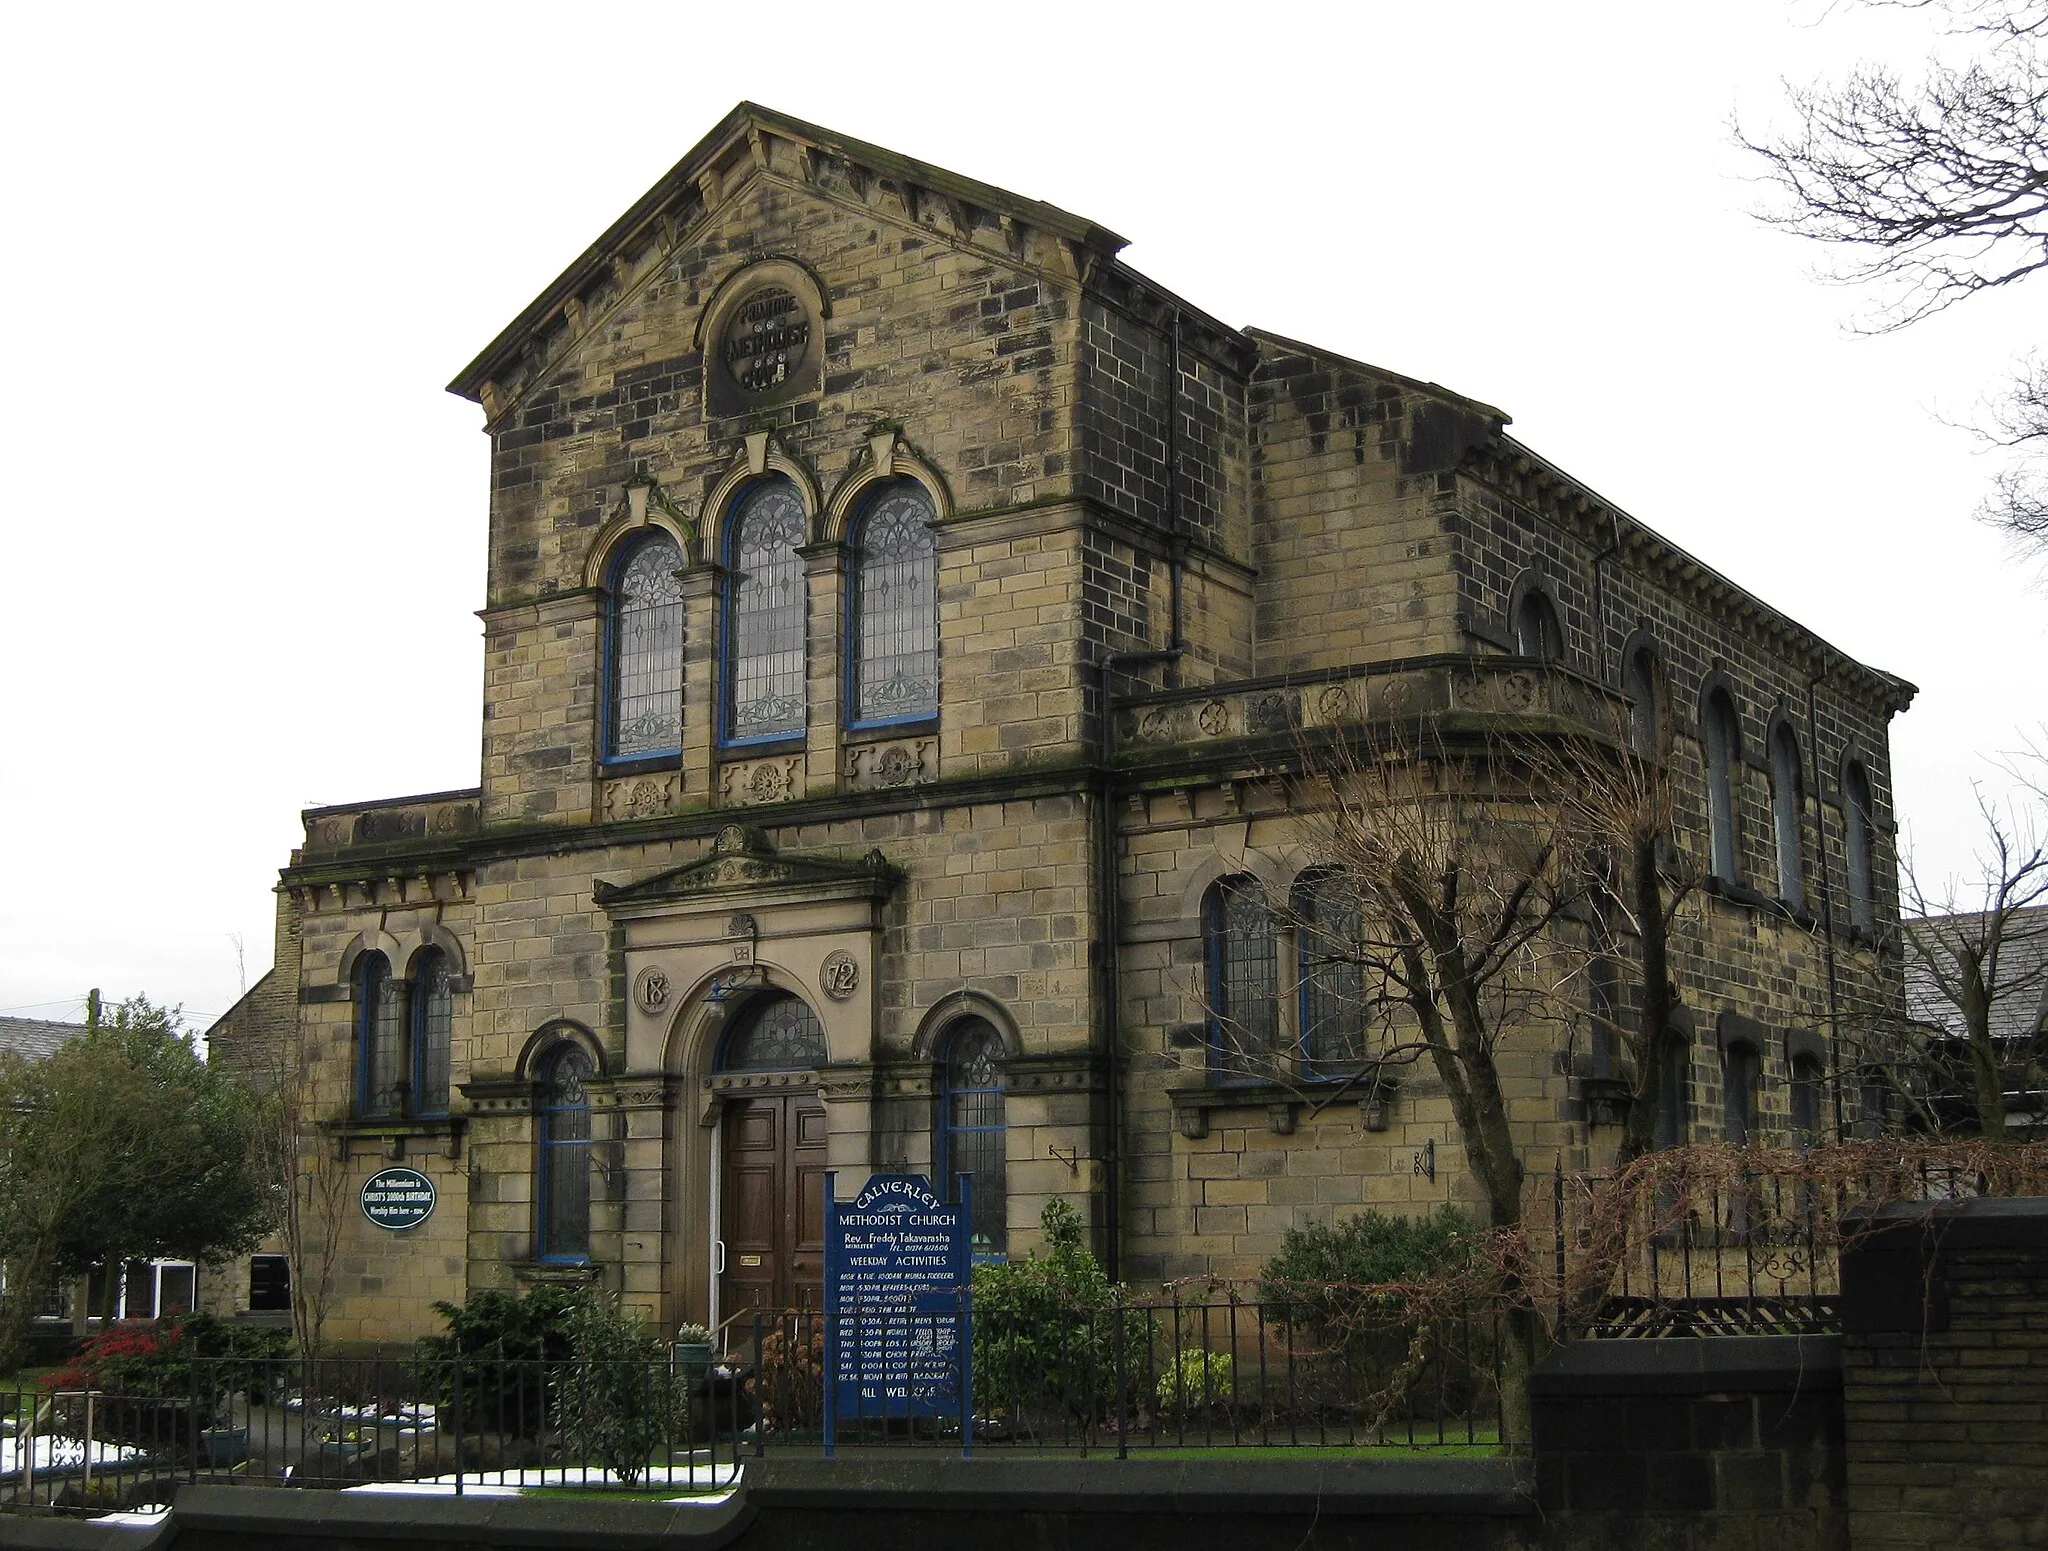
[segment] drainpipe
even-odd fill
[[[1182,654],[1178,647],[1161,650],[1106,653],[1098,662],[1099,719],[1094,799],[1096,822],[1095,867],[1097,903],[1097,985],[1094,1045],[1108,1084],[1105,1148],[1106,1199],[1105,1206],[1106,1272],[1111,1283],[1120,1280],[1122,1095],[1119,1068],[1120,1018],[1120,981],[1119,977],[1120,907],[1116,810],[1117,780],[1112,765],[1114,734],[1112,675],[1119,670],[1155,664],[1175,665]]]
[[[1820,674],[1808,680],[1806,691],[1809,735],[1809,765],[1816,834],[1816,862],[1820,895],[1830,1052],[1830,1077],[1835,1139],[1838,1144],[1844,1139],[1844,1131],[1837,968],[1832,888],[1828,873],[1825,822],[1819,755],[1820,732],[1817,717],[1817,686],[1831,670],[1824,652]]]
[[[1115,731],[1113,674],[1153,664],[1166,667],[1172,688],[1185,652],[1183,581],[1186,541],[1183,529],[1179,420],[1183,318],[1175,307],[1168,329],[1168,375],[1165,419],[1166,495],[1170,604],[1170,641],[1165,649],[1107,652],[1098,661],[1098,716],[1095,791],[1095,863],[1097,904],[1097,984],[1094,1041],[1108,1087],[1105,1145],[1106,1200],[1105,1205],[1106,1272],[1112,1283],[1121,1279],[1122,1090],[1120,1076],[1120,908],[1116,808],[1117,782],[1112,766]]]
[[[1168,660],[1177,679],[1178,658],[1185,652],[1183,586],[1183,574],[1187,544],[1184,530],[1181,492],[1179,407],[1182,370],[1182,315],[1177,307],[1171,319],[1166,426],[1166,511],[1169,536],[1170,635]]]

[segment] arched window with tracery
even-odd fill
[[[806,716],[806,597],[803,567],[797,550],[806,540],[805,508],[794,484],[778,476],[752,484],[734,506],[725,531],[724,741],[745,743],[802,735]]]
[[[1867,771],[1861,763],[1852,761],[1845,766],[1843,774],[1843,812],[1845,853],[1851,924],[1858,929],[1868,933],[1875,928],[1875,909],[1873,855],[1875,847],[1872,795]]]
[[[854,530],[849,701],[852,726],[878,725],[930,718],[938,711],[937,567],[931,523],[935,514],[929,493],[914,479],[884,485],[866,504]]]
[[[405,1044],[405,1003],[386,956],[380,952],[363,953],[357,968],[357,1011],[359,1058],[356,1112],[366,1118],[389,1118],[406,1113],[408,1078]]]
[[[679,751],[681,743],[683,660],[683,616],[681,586],[677,574],[683,564],[680,548],[668,532],[655,530],[625,548],[613,566],[610,603],[606,756],[617,760]]]
[[[741,1010],[723,1042],[718,1064],[721,1070],[802,1070],[826,1064],[827,1050],[824,1031],[814,1012],[799,996],[786,992],[769,992],[751,999]]]
[[[593,1136],[591,1106],[586,1084],[595,1067],[590,1055],[579,1046],[566,1045],[548,1059],[542,1076],[539,1175],[539,1259],[571,1263],[587,1260],[590,1248],[591,1152]]]
[[[417,1116],[437,1116],[447,1114],[449,1103],[454,976],[448,956],[438,948],[428,947],[414,960],[411,1027],[412,1110]]]
[[[1218,1074],[1243,1077],[1269,1077],[1277,1043],[1278,994],[1273,920],[1257,880],[1246,875],[1220,879],[1205,894],[1203,917],[1205,961],[1208,1001],[1208,1039],[1212,1067]]]
[[[1802,837],[1802,788],[1799,749],[1790,725],[1780,722],[1771,733],[1769,755],[1779,899],[1796,910],[1804,906],[1804,871]]]
[[[1005,1253],[1007,1216],[1005,1112],[999,1065],[1005,1052],[1001,1034],[988,1020],[973,1016],[954,1023],[945,1034],[941,1050],[937,1174],[942,1190],[950,1193],[953,1180],[961,1174],[971,1177],[971,1248],[976,1256],[993,1257]]]
[[[1717,685],[1708,690],[1702,712],[1702,740],[1706,787],[1711,875],[1724,882],[1737,883],[1739,848],[1736,826],[1735,775],[1740,760],[1739,725],[1731,696],[1726,689]]]
[[[1356,1072],[1366,1059],[1365,978],[1361,962],[1362,914],[1357,889],[1341,872],[1321,871],[1307,875],[1295,885],[1293,906],[1296,928],[1300,1056],[1304,1078],[1339,1078]]]

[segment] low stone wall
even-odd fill
[[[2048,1201],[2033,1198],[1893,1206],[1849,1222],[1842,1265],[1848,1498],[1856,1551],[1931,1551],[1957,1546],[2048,1547]]]
[[[1775,1551],[1826,1551],[1846,1545],[1840,1339],[1826,1335],[1585,1341],[1556,1352],[1531,1375],[1538,1492],[1545,1522],[1543,1545],[1565,1551],[1604,1547],[1771,1548]]]

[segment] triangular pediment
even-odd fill
[[[594,901],[615,917],[637,914],[645,907],[661,907],[687,901],[724,901],[761,895],[818,899],[884,898],[893,890],[901,876],[876,849],[854,862],[826,858],[779,855],[770,849],[757,829],[734,824],[719,833],[709,856],[626,884],[597,883]]]
[[[581,335],[605,296],[630,291],[651,265],[684,244],[710,215],[758,176],[855,202],[875,212],[950,241],[1014,259],[1044,258],[1077,277],[1113,260],[1126,240],[1082,216],[744,101],[606,231],[448,385],[449,391],[482,404],[492,420],[570,342]]]

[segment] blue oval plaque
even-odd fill
[[[418,1227],[432,1215],[437,1197],[434,1183],[418,1170],[400,1167],[381,1170],[365,1181],[360,1194],[361,1210],[370,1223],[385,1229],[400,1230]]]

